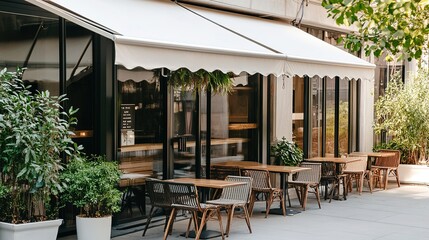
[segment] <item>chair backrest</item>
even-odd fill
[[[295,181],[300,181],[313,182],[317,183],[320,182],[321,176],[322,163],[313,163],[307,162],[303,162],[299,165],[302,167],[308,168],[312,168],[310,170],[306,170],[304,171],[298,172]]]
[[[169,199],[171,200],[172,206],[177,207],[184,209],[197,210],[201,210],[198,198],[198,193],[195,184],[191,183],[186,183],[170,182],[166,181],[167,185],[168,192],[167,194]]]
[[[241,201],[248,202],[250,195],[252,187],[252,179],[251,177],[241,176],[232,176],[230,175],[225,178],[226,181],[235,182],[245,182],[246,184],[228,187],[223,189],[222,192],[220,199],[224,199],[239,200]]]
[[[227,176],[231,175],[235,176],[239,176],[240,174],[240,168],[236,167],[232,167],[226,166],[228,167],[222,166],[212,166],[211,168],[210,177],[211,179],[215,179],[224,180]]]
[[[398,150],[383,149],[379,151],[382,152],[391,152],[395,153],[395,155],[390,157],[381,157],[377,158],[375,165],[377,166],[392,167],[399,167],[400,162],[401,152]]]
[[[244,173],[247,176],[252,178],[252,189],[257,190],[262,190],[271,189],[271,185],[269,172],[266,170],[245,170]]]
[[[147,192],[152,205],[158,207],[170,207],[172,203],[167,193],[168,193],[167,184],[166,182],[161,180],[152,178],[148,178],[147,180],[146,178],[146,190]]]
[[[349,157],[355,157],[360,159],[359,161],[351,162],[346,164],[345,166],[345,170],[354,171],[361,171],[365,172],[367,169],[368,160],[368,156],[362,155],[356,155],[350,154]]]
[[[321,163],[321,178],[324,179],[328,179],[335,178],[336,176],[336,164],[334,163],[328,162],[325,162]]]

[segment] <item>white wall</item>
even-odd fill
[[[286,137],[286,139],[292,141],[292,113],[293,91],[293,83],[292,78],[284,77],[281,76],[276,79],[275,89],[274,103],[275,114],[273,117],[273,131],[274,129],[273,139],[281,139],[282,137]],[[284,89],[283,86],[283,81],[284,83]]]
[[[211,7],[219,8],[223,9],[251,14],[263,17],[274,17],[289,22],[302,15],[300,8],[302,0],[180,0],[183,2],[188,2],[200,5],[205,5]],[[321,0],[309,0],[307,5],[304,0],[304,14],[301,23],[306,25],[345,32],[353,30],[353,28],[341,26],[337,26],[333,19],[327,17],[327,12],[321,5]]]
[[[360,147],[360,151],[372,151],[373,143],[373,130],[374,108],[374,82],[372,79],[371,81],[367,80],[361,80],[361,102],[359,111],[360,113],[360,141],[359,143]]]

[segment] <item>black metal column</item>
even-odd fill
[[[339,92],[340,88],[340,79],[339,77],[335,77],[335,103],[334,130],[334,155],[335,157],[339,157],[339,114],[340,96]]]
[[[206,109],[207,107],[206,120],[206,165],[205,174],[207,179],[210,179],[211,156],[211,91],[209,90],[207,90],[207,104]]]
[[[120,116],[114,115],[115,111],[114,86],[114,81],[116,80],[114,66],[114,46],[112,41],[99,35],[94,35],[93,49],[94,67],[95,91],[94,138],[95,148],[95,152],[101,155],[105,155],[109,159],[116,159],[117,146],[114,132],[117,127],[114,123],[116,118]]]
[[[309,134],[311,134],[311,126],[310,121],[311,123],[311,98],[310,79],[308,76],[304,76],[304,129],[303,142],[303,146],[304,158],[308,158],[310,156],[311,142],[310,144],[311,139],[311,135],[309,138]]]

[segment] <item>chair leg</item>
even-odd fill
[[[286,216],[286,208],[283,197],[283,193],[280,193],[280,200],[282,211],[283,216]]]
[[[250,222],[250,218],[248,210],[245,204],[243,207],[243,210],[245,215],[245,219],[250,233],[252,233]]]
[[[215,210],[218,218],[220,230],[222,239],[223,240],[225,239],[223,228],[222,219],[220,211],[220,209],[218,208]],[[234,207],[233,206],[232,211],[231,215],[232,213],[233,215],[234,209],[233,211]]]
[[[301,191],[301,187],[297,185],[294,186],[297,196],[297,197],[301,206],[302,206],[301,193],[300,195]]]
[[[226,230],[226,236],[229,236],[231,222],[232,222],[234,211],[235,209],[235,205],[233,205],[228,207],[227,223]]]
[[[302,187],[303,191],[302,202],[303,202],[302,206],[304,211],[306,210],[307,199],[308,195],[308,190],[309,186],[307,185],[303,186]]]
[[[249,203],[249,210],[248,208],[250,216],[251,217],[253,213],[254,204],[256,200],[255,197],[256,199],[255,193],[252,192]]]
[[[204,226],[206,222],[207,214],[208,210],[204,210],[203,215],[202,215],[200,224],[198,228],[198,232],[197,230],[195,240],[199,240],[201,234]],[[223,233],[222,234],[223,236]]]
[[[399,174],[398,169],[394,169],[393,172],[395,174],[398,187],[400,187]]]
[[[386,169],[385,171],[384,182],[384,189],[387,190],[388,184],[388,177],[390,169]]]
[[[266,212],[265,217],[266,219],[268,215],[271,207],[272,201],[273,203],[274,192],[270,192],[266,200]]]
[[[318,203],[319,209],[321,209],[321,203],[319,191],[319,185],[318,185],[314,187],[315,191],[316,198]]]
[[[195,233],[196,232],[198,231],[198,226],[197,222],[198,224],[197,213],[194,211],[191,212],[192,215],[188,223],[187,230],[185,236],[187,238],[188,238],[190,230],[191,223],[194,222]]]
[[[167,226],[165,230],[163,239],[166,240],[168,236],[170,228],[170,227],[174,221],[176,213],[176,208],[173,208],[170,214],[169,220]]]
[[[142,234],[142,237],[146,235],[145,234],[151,221],[152,216],[154,208],[154,206],[152,205],[149,213],[148,220],[147,218],[146,224],[144,230]]]
[[[360,175],[359,173],[359,186],[358,190],[360,196],[361,194],[363,189],[364,175],[362,172]]]
[[[346,186],[347,184],[347,180],[345,176],[341,177],[340,182],[342,178],[343,183],[343,199],[346,200],[347,200],[347,195],[348,191]]]

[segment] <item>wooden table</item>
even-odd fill
[[[378,157],[379,158],[384,158],[396,156],[394,152],[354,152],[350,154],[352,154],[358,156],[368,156],[367,170],[371,170],[371,166],[374,165]]]
[[[247,184],[244,182],[233,182],[222,180],[207,179],[185,178],[175,178],[177,179],[173,179],[165,180],[170,182],[185,183],[191,183],[195,184],[196,187],[207,188],[223,189],[224,188],[233,186],[237,186]],[[221,236],[221,232],[211,230],[207,230],[205,225],[202,233],[201,234],[200,239],[208,239],[217,237]],[[201,202],[205,202],[207,197],[205,191],[202,191],[202,198]],[[189,237],[194,238],[196,237],[195,231],[190,231],[189,236]],[[182,236],[186,235],[187,234],[183,233]]]
[[[216,166],[225,167],[236,167],[240,168],[248,166],[254,166],[261,165],[260,163],[253,161],[227,161],[223,162],[220,162],[211,164],[211,166],[216,167]]]
[[[170,179],[165,181],[184,183],[191,183],[196,184],[194,185],[198,187],[207,188],[222,189],[227,187],[243,185],[247,183],[243,182],[232,182],[223,180],[207,179],[186,178],[185,178],[178,178],[174,179]]]
[[[395,156],[395,153],[391,152],[354,152],[350,154],[357,155],[372,157],[376,158],[381,157],[390,157]]]
[[[288,188],[288,184],[287,182],[289,174],[293,174],[301,171],[310,170],[310,168],[300,167],[290,166],[268,165],[264,164],[261,164],[257,165],[251,165],[239,167],[243,169],[256,170],[266,170],[273,173],[279,173],[281,178],[280,180],[282,189],[284,197],[283,195],[284,206],[286,207],[287,196]],[[298,213],[300,212],[298,211],[293,211],[290,209],[286,208],[287,215],[292,216]],[[280,208],[278,209],[273,209],[273,210],[269,212],[275,214],[280,214],[281,216],[282,212]]]
[[[326,163],[332,163],[336,164],[336,175],[338,176],[342,174],[342,166],[348,163],[359,161],[362,160],[358,157],[312,157],[314,158],[309,158],[304,160],[309,162]],[[344,200],[347,200],[347,187],[345,187],[344,190],[343,196]],[[325,200],[327,195],[325,190]],[[338,189],[338,193],[339,195],[339,191]]]

